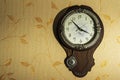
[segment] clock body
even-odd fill
[[[93,54],[95,50],[98,46],[102,40],[104,32],[103,25],[101,20],[97,14],[93,11],[93,9],[87,6],[83,5],[79,6],[75,5],[76,6],[71,6],[64,9],[59,12],[56,17],[53,24],[53,31],[56,38],[61,45],[65,51],[67,55],[66,59],[65,60],[65,65],[72,71],[74,75],[78,77],[82,77],[86,75],[89,70],[90,72],[92,65],[93,67],[94,63]]]

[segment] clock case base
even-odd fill
[[[94,64],[94,60],[93,56],[94,52],[101,42],[103,37],[104,32],[103,25],[99,17],[100,16],[96,16],[99,18],[102,30],[101,31],[100,37],[97,41],[95,45],[89,48],[82,50],[78,50],[71,48],[68,46],[63,44],[63,41],[59,38],[61,38],[59,34],[60,34],[59,31],[60,23],[59,23],[61,19],[61,16],[64,16],[66,13],[67,12],[70,10],[74,9],[83,8],[91,10],[93,13],[93,11],[90,7],[83,5],[79,6],[75,5],[75,6],[68,7],[60,11],[55,18],[53,25],[53,31],[54,35],[58,41],[65,51],[67,55],[66,59],[64,61],[65,65],[67,66],[70,71],[72,71],[73,74],[78,77],[82,77],[86,75],[88,72],[89,71],[91,71],[91,69],[95,63]]]

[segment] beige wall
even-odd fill
[[[0,0],[0,80],[119,80],[120,78],[120,25],[120,1],[118,0],[53,0]],[[75,5],[75,4],[79,5],[83,4],[86,5],[91,6],[94,10],[101,18],[103,22],[104,26],[105,32],[103,40],[101,44],[94,53],[95,65],[92,69],[86,76],[81,79],[80,79],[76,77],[68,70],[64,64],[64,59],[66,56],[66,54],[63,49],[58,43],[53,34],[52,28],[53,26],[52,25],[54,18],[59,11],[64,8],[71,5]]]

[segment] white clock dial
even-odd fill
[[[64,34],[66,38],[70,43],[75,44],[84,44],[90,41],[93,37],[95,33],[94,27],[95,29],[94,23],[91,17],[88,15],[82,12],[80,13],[74,13],[66,17],[63,23],[64,30]]]

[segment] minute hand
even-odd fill
[[[82,31],[86,33],[88,33],[88,32],[79,27],[73,20],[71,20],[77,28],[81,31]],[[84,26],[83,24],[82,26]]]

